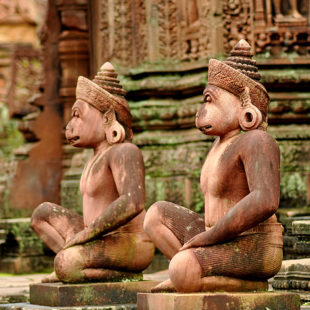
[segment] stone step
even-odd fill
[[[309,236],[310,238],[310,220],[299,220],[297,221],[293,221],[292,224],[292,234],[295,235],[302,235]]]
[[[310,291],[310,258],[304,258],[306,259],[284,260],[280,270],[277,275],[275,275],[273,280],[272,287],[277,290],[295,290]]]
[[[224,292],[222,293],[152,293],[138,293],[137,306],[137,310],[156,310],[160,309],[169,310],[194,310],[246,310],[250,309],[295,310],[300,310],[300,298],[298,294],[286,293],[263,292],[243,293],[228,293]]]
[[[54,307],[35,305],[27,303],[13,303],[9,304],[0,304],[0,309],[5,310],[57,310],[55,309],[64,310],[116,310],[135,310],[137,309],[136,304],[127,304],[108,306],[84,306],[80,307],[76,306],[70,307]]]

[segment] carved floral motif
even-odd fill
[[[102,53],[101,57],[103,61],[114,59],[119,65],[125,66],[134,65],[145,60],[147,54],[146,31],[145,1],[140,0],[132,1],[123,0],[107,1],[101,0],[100,5],[101,18],[100,25],[100,38],[103,43]]]
[[[223,15],[224,27],[224,48],[225,52],[229,52],[232,48],[239,40],[244,39],[248,41],[251,45],[252,40],[251,33],[252,24],[251,11],[251,0],[243,0],[245,1],[237,0],[228,0],[224,2],[223,9],[224,17]]]

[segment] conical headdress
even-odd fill
[[[93,106],[102,112],[106,112],[109,108],[113,107],[117,115],[118,121],[123,124],[130,128],[132,124],[132,118],[129,107],[128,103],[124,97],[126,93],[122,86],[117,78],[117,74],[112,64],[107,62],[101,66],[101,67],[92,81],[84,77],[80,76],[78,79],[76,90],[76,99],[80,99],[84,101]]]
[[[216,86],[226,90],[239,97],[244,91],[245,87],[249,87],[249,92],[252,104],[256,106],[263,114],[265,116],[267,115],[270,99],[264,86],[258,82],[261,78],[256,65],[256,61],[252,59],[253,54],[250,46],[246,41],[242,39],[235,46],[231,52],[231,56],[227,58],[227,60],[223,62],[213,59],[209,60],[208,84]]]

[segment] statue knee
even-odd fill
[[[49,203],[47,202],[43,202],[37,207],[35,209],[32,214],[31,221],[30,225],[33,230],[38,226],[40,222],[45,221],[50,213],[50,209],[51,207]]]
[[[150,206],[150,207],[146,213],[143,225],[143,227],[145,231],[148,235],[152,235],[153,232],[155,227],[162,222],[161,221],[161,215],[163,207],[163,203],[166,203],[163,201],[158,201]]]
[[[61,251],[56,255],[54,262],[54,266],[55,272],[58,278],[63,282],[68,283],[72,283],[82,281],[82,275],[83,265],[82,261],[78,260],[80,256],[76,247],[72,247]]]
[[[200,265],[191,249],[183,251],[176,254],[172,259],[169,265],[169,275],[172,282],[178,292],[191,292],[200,291],[201,285],[202,271]]]

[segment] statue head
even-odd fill
[[[117,75],[112,64],[107,61],[100,69],[96,76],[92,81],[84,77],[79,76],[76,89],[76,101],[72,108],[72,118],[66,128],[66,136],[68,140],[73,146],[80,147],[93,147],[105,139],[110,145],[132,140],[132,127],[131,129],[132,118],[129,106],[124,96],[126,93],[117,79]]]
[[[204,91],[203,97],[204,103],[196,115],[196,127],[200,129],[203,133],[210,135],[216,135],[220,136],[232,130],[239,128],[245,131],[256,129],[261,129],[266,130],[267,126],[267,112],[270,99],[264,86],[259,82],[260,78],[256,64],[256,61],[252,59],[253,54],[250,45],[244,40],[240,40],[236,45],[231,52],[231,56],[225,61],[219,61],[215,59],[211,59],[209,63],[208,76],[208,85]]]

